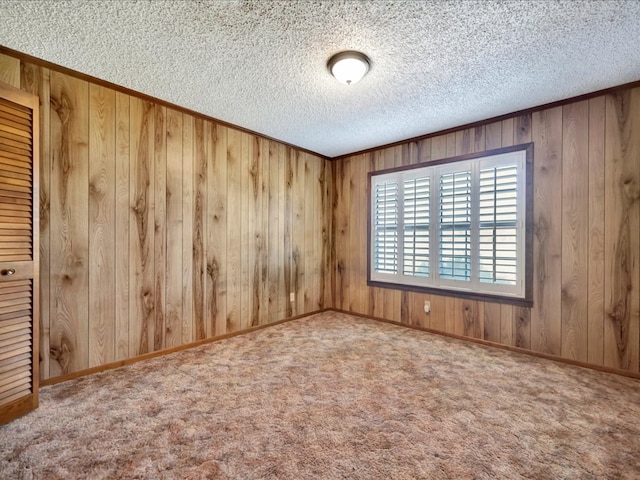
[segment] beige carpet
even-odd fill
[[[0,428],[0,479],[203,479],[207,478],[242,479],[640,479],[640,382],[471,344],[390,325],[330,312],[302,319],[183,352],[42,389],[40,409]]]

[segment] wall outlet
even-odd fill
[[[294,292],[290,292],[290,302],[295,302],[295,294]]]
[[[430,301],[425,301],[424,304],[424,311],[427,315],[428,314],[431,312],[431,306]]]

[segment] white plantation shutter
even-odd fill
[[[531,212],[530,193],[526,192],[526,176],[531,168],[530,156],[533,147],[529,144],[474,158],[440,162],[436,165],[407,168],[372,174],[371,216],[372,234],[370,241],[371,264],[369,281],[400,284],[430,291],[448,290],[516,298],[530,302],[531,291],[526,289],[525,278],[531,278],[530,266],[525,261],[526,237],[532,234],[525,230],[526,211]]]
[[[480,169],[479,190],[480,199],[479,212],[479,282],[516,285],[517,253],[518,242],[517,225],[518,216],[517,193],[518,180],[517,164],[498,167]]]
[[[430,268],[430,180],[428,176],[404,180],[403,213],[404,226],[403,231],[403,271],[404,275],[428,277]]]
[[[396,273],[398,269],[398,231],[399,201],[398,182],[392,181],[386,181],[375,185],[374,194],[375,211],[374,222],[374,248],[373,252],[374,260],[374,268],[376,272],[385,273]]]
[[[439,240],[439,274],[440,278],[467,281],[471,278],[471,170],[442,174],[440,178],[440,186],[439,197],[440,208],[439,227],[440,231]]]

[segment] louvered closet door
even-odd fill
[[[37,209],[38,123],[38,98],[0,83],[0,425],[37,407],[38,401],[38,276]]]

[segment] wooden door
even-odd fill
[[[0,83],[0,425],[38,407],[38,328],[39,324],[38,307],[38,194],[39,110],[37,97]]]

